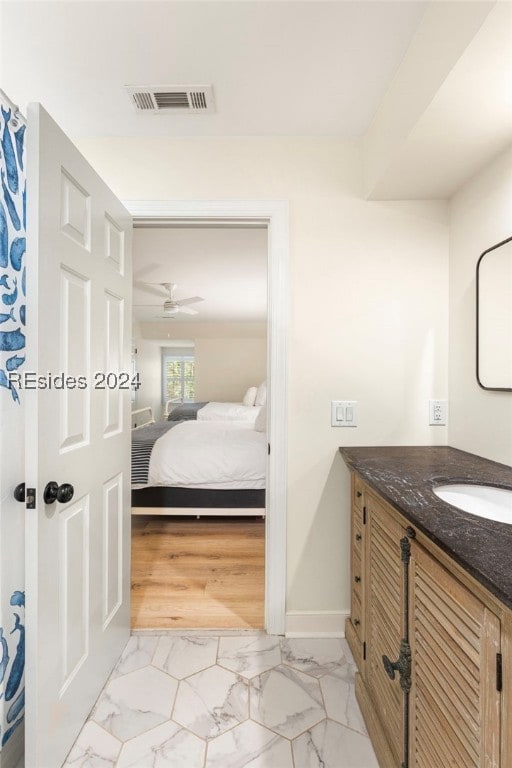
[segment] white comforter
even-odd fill
[[[191,420],[178,425],[169,431],[156,441],[151,454],[148,481],[149,486],[164,485],[182,487],[221,489],[265,489],[267,452],[267,439],[265,433],[258,432],[246,425],[237,425],[226,422],[200,422]]]
[[[205,406],[199,409],[197,416],[197,421],[235,421],[246,422],[250,424],[254,424],[262,406],[247,406],[240,403],[222,402],[208,402]]]

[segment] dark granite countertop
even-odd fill
[[[446,446],[401,446],[397,447],[369,447],[339,448],[340,452],[349,468],[356,471],[375,491],[401,512],[406,519],[425,534],[502,602],[512,609],[512,524],[500,523],[466,513],[444,502],[433,493],[432,486],[448,482],[492,485],[512,489],[512,467],[485,459],[475,455]]]

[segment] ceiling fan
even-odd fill
[[[198,310],[193,308],[189,305],[197,303],[204,300],[203,298],[198,296],[177,300],[174,295],[178,285],[170,282],[163,283],[143,283],[143,285],[160,286],[163,290],[161,294],[163,300],[163,317],[170,317],[179,313],[190,314],[198,314]],[[150,304],[152,305],[134,305],[134,307],[149,307],[157,309],[162,305]]]

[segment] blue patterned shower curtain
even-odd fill
[[[16,408],[22,434],[23,430],[19,391],[9,382],[9,374],[21,368],[25,360],[25,304],[26,282],[25,262],[26,234],[25,121],[0,90],[0,178],[2,190],[0,196],[0,420],[8,409]],[[24,697],[25,636],[24,619],[25,593],[16,589],[12,594],[0,595],[0,718],[0,750],[5,745],[24,720]],[[3,542],[3,546],[23,550],[23,540]],[[3,515],[11,511],[7,501],[2,493],[1,507]],[[1,467],[3,483],[10,484]],[[7,440],[8,435],[0,433],[0,439]],[[22,570],[18,577],[23,579]]]
[[[0,199],[0,386],[8,388],[14,401],[19,402],[19,395],[15,387],[9,380],[9,374],[20,368],[24,364],[25,334],[25,287],[26,275],[24,262],[26,246],[26,184],[24,151],[25,123],[0,94],[0,103],[1,115],[0,126],[1,132],[0,169],[2,192]]]

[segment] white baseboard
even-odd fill
[[[286,615],[286,637],[295,638],[311,638],[334,637],[345,638],[345,622],[348,616],[350,615],[348,611],[319,611],[315,612],[297,611],[288,611]]]

